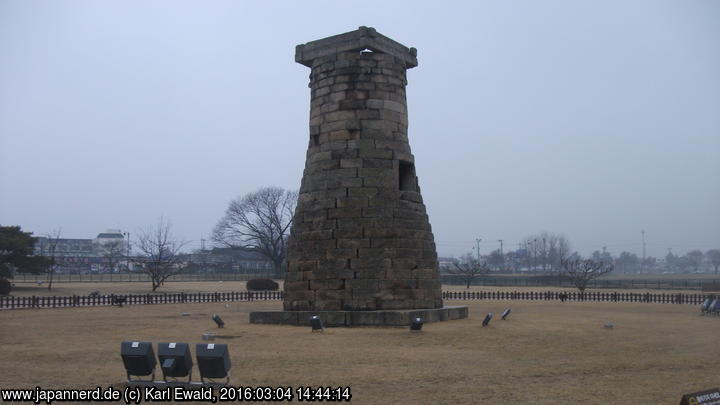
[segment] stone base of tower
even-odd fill
[[[409,326],[413,318],[421,317],[425,323],[468,318],[468,306],[446,306],[441,308],[429,309],[386,310],[370,311],[259,311],[250,313],[250,324],[273,324],[303,326],[310,326],[310,317],[317,315],[322,319],[324,326],[329,327],[382,326]]]

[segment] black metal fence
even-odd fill
[[[0,309],[48,308],[102,306],[119,305],[132,305],[221,302],[266,300],[280,300],[284,297],[282,291],[265,291],[251,292],[238,292],[192,293],[146,294],[70,296],[32,296],[16,297],[10,296],[0,297]],[[642,293],[612,292],[569,292],[547,291],[542,292],[514,291],[473,291],[451,292],[447,291],[442,293],[444,300],[545,300],[608,302],[626,302],[699,305],[707,298],[712,298],[713,294],[664,294]]]
[[[536,292],[514,291],[465,291],[443,292],[443,300],[545,300],[611,302],[632,302],[674,304],[690,304],[697,305],[703,303],[705,299],[713,297],[713,294],[691,294],[679,293],[675,294],[643,293],[613,292],[562,292],[554,291]]]
[[[48,296],[0,297],[0,309],[46,308],[77,307],[121,305],[157,304],[190,303],[224,302],[239,301],[270,300],[282,300],[282,291],[257,291],[253,292],[245,291],[243,292],[188,293],[154,294],[92,295],[84,296]]]

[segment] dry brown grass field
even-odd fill
[[[570,403],[604,404],[627,403],[650,404],[677,404],[682,394],[720,385],[717,370],[720,347],[717,343],[720,318],[699,316],[698,306],[627,303],[496,301],[465,302],[470,308],[470,319],[424,325],[422,333],[411,333],[404,328],[334,328],[321,333],[312,333],[309,328],[248,324],[249,311],[281,308],[280,301],[194,304],[0,311],[0,343],[3,348],[0,387],[90,388],[122,384],[125,376],[118,349],[122,340],[199,343],[205,331],[218,333],[217,343],[229,343],[233,364],[231,384],[235,386],[351,386],[353,403],[520,403],[543,404]],[[507,321],[494,319],[486,329],[480,326],[486,312],[499,313],[508,306],[514,310]],[[225,329],[217,329],[209,316],[218,312],[226,322]],[[605,322],[614,322],[614,329],[604,329]],[[449,300],[450,306],[463,303]]]

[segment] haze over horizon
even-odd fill
[[[419,66],[408,71],[409,140],[440,256],[467,254],[481,237],[481,253],[490,253],[503,238],[506,250],[515,249],[521,238],[544,230],[565,235],[574,249],[586,255],[605,246],[614,254],[626,251],[641,254],[641,229],[646,230],[647,254],[663,258],[669,247],[677,254],[720,247],[720,1],[650,1],[581,3],[572,1],[462,2],[450,7],[431,2],[282,2],[272,7],[264,2],[116,1],[65,0],[56,2],[0,0],[0,217],[1,225],[19,225],[38,236],[62,227],[62,237],[91,238],[110,227],[134,233],[164,216],[172,221],[174,234],[199,249],[233,198],[269,185],[298,189],[308,144],[309,69],[294,62],[295,45],[367,26],[418,51]]]

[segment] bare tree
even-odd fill
[[[510,251],[505,254],[505,262],[507,266],[512,273],[516,273],[520,271],[522,264],[523,257],[520,251]]]
[[[198,266],[198,269],[200,272],[207,273],[211,263],[210,258],[210,253],[208,250],[200,249],[193,254],[192,257],[195,262]]]
[[[228,247],[240,247],[260,253],[273,263],[275,275],[280,277],[287,250],[287,239],[298,196],[297,191],[291,191],[276,187],[266,187],[231,201],[225,213],[216,226],[213,232],[212,238],[215,242]]]
[[[601,251],[595,250],[592,254],[590,258],[595,261],[601,261],[610,263],[614,263],[614,259],[611,254],[603,249],[602,253]]]
[[[546,250],[545,257],[551,271],[559,271],[561,268],[561,259],[569,254],[571,250],[569,242],[565,236],[557,234],[547,234],[546,238],[547,242],[545,246]],[[546,234],[544,231],[543,234]]]
[[[647,272],[652,273],[656,267],[657,265],[657,261],[656,257],[648,256],[644,259],[640,259],[642,264],[642,266]]]
[[[454,259],[452,262],[453,266],[447,268],[448,272],[461,278],[466,285],[466,288],[469,288],[473,280],[481,275],[486,274],[489,270],[485,262],[481,262],[475,257],[469,253],[458,259]]]
[[[687,254],[682,256],[677,256],[674,261],[674,264],[678,270],[679,269],[681,273],[688,273],[690,268],[691,268],[695,265],[694,264],[691,258]]]
[[[601,261],[597,261],[590,259],[584,260],[580,258],[572,258],[568,259],[561,259],[561,275],[562,275],[570,279],[577,288],[582,292],[585,290],[590,280],[597,278],[605,274],[609,273],[614,270],[614,265],[611,263]]]
[[[116,269],[121,261],[125,256],[126,251],[125,242],[117,240],[113,240],[104,244],[101,246],[104,265],[110,274]]]
[[[142,271],[147,273],[151,280],[153,293],[160,286],[170,277],[176,274],[180,271],[180,264],[179,255],[181,248],[186,244],[175,239],[170,230],[171,226],[169,222],[162,217],[160,217],[156,226],[139,232],[137,247],[139,251],[137,262]]]
[[[711,249],[706,252],[706,256],[708,260],[713,267],[716,275],[718,274],[718,267],[720,267],[720,249]]]
[[[570,244],[565,236],[542,231],[543,232],[525,237],[521,242],[521,246],[525,253],[525,265],[529,270],[534,270],[541,267],[544,272],[552,271],[558,271],[561,267],[561,258],[566,257],[571,253]]]
[[[505,264],[505,256],[500,252],[500,248],[495,250],[493,250],[487,258],[487,264],[495,267],[499,271],[504,270]]]
[[[619,254],[619,255],[615,260],[615,264],[621,269],[623,273],[627,274],[629,270],[633,270],[633,271],[637,270],[640,260],[636,254],[624,251]]]
[[[668,271],[670,271],[675,272],[675,271],[677,267],[678,257],[676,256],[669,250],[666,256],[665,257],[665,266]]]
[[[522,249],[524,252],[524,264],[526,268],[531,271],[534,271],[537,265],[538,249],[538,239],[536,235],[525,237],[521,243]]]
[[[57,248],[61,233],[61,229],[56,229],[45,236],[47,241],[45,245],[41,249],[41,253],[46,259],[46,272],[48,275],[48,290],[51,290],[53,281],[54,274],[59,265],[57,261]]]
[[[703,252],[699,250],[693,250],[689,252],[686,255],[690,264],[694,269],[695,272],[697,272],[699,268],[699,267],[702,263],[704,256]]]

